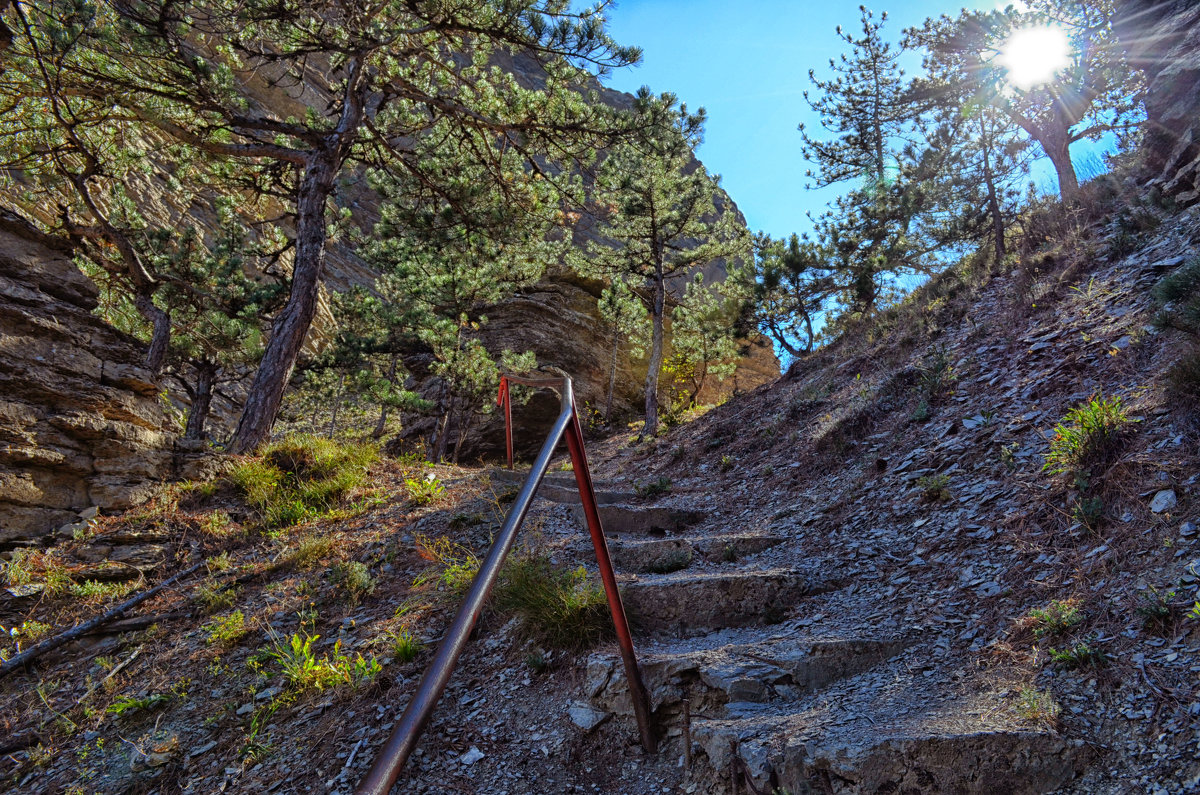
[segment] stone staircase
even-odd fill
[[[978,677],[930,677],[929,651],[918,637],[880,637],[869,632],[848,636],[826,635],[816,626],[781,629],[787,610],[818,594],[831,594],[851,583],[810,570],[782,569],[755,558],[787,539],[769,534],[731,533],[706,525],[704,512],[645,503],[640,497],[597,484],[605,498],[600,512],[628,611],[638,634],[637,651],[663,753],[689,758],[686,792],[720,795],[732,793],[919,795],[934,793],[1016,795],[1052,792],[1077,778],[1092,753],[1084,744],[1020,721],[1001,687]],[[631,702],[619,655],[609,650],[594,653],[588,661],[585,694],[592,706],[633,723]],[[572,473],[553,473],[537,496],[566,504],[578,504]],[[579,560],[587,561],[591,547],[579,544]]]

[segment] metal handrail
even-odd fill
[[[356,795],[386,795],[397,779],[443,692],[528,511],[534,495],[546,472],[555,449],[565,436],[621,652],[642,744],[647,752],[654,752],[656,743],[650,724],[649,701],[638,669],[631,636],[602,529],[570,378],[565,373],[555,378],[528,378],[506,375],[501,378],[499,401],[504,404],[510,469],[512,464],[511,406],[509,383],[555,389],[560,392],[561,410],[472,585],[415,693],[371,768],[356,788]]]

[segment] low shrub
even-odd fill
[[[495,592],[495,606],[499,611],[520,616],[524,632],[542,644],[558,648],[586,649],[612,634],[612,625],[603,588],[590,580],[583,566],[572,570],[554,566],[546,555],[526,554],[511,558],[503,570]]]
[[[1136,420],[1129,417],[1120,397],[1105,398],[1096,394],[1086,402],[1068,411],[1056,428],[1042,469],[1052,474],[1067,473],[1077,474],[1089,472],[1093,468],[1107,462],[1112,456],[1123,432]]]
[[[294,436],[269,444],[259,457],[244,460],[231,471],[228,478],[251,506],[257,509],[262,524],[270,528],[289,527],[327,514],[337,509],[352,492],[363,484],[369,467],[378,459],[378,450],[371,445],[338,442],[311,436]]]

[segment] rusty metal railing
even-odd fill
[[[649,702],[637,665],[632,640],[604,536],[587,459],[570,377],[565,374],[553,377],[530,378],[502,375],[498,400],[505,410],[508,463],[512,468],[512,436],[510,383],[558,390],[562,408],[472,585],[415,693],[372,766],[356,790],[356,795],[385,795],[393,786],[439,701],[515,539],[559,441],[565,437],[618,640],[642,744],[647,752],[655,751],[656,741],[650,725]]]

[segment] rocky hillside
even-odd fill
[[[159,396],[163,386],[142,367],[143,345],[113,329],[91,313],[97,304],[97,288],[80,272],[68,254],[0,229],[0,381],[3,385],[0,411],[0,544],[34,538],[79,520],[78,513],[92,509],[121,510],[148,497],[162,477],[171,473],[174,435]]]
[[[1200,619],[1189,613],[1200,594],[1200,432],[1193,405],[1167,396],[1162,374],[1181,353],[1182,340],[1153,326],[1149,288],[1195,255],[1200,214],[1159,211],[1132,251],[1119,220],[1066,228],[1021,268],[965,267],[946,273],[858,336],[799,363],[784,377],[643,445],[622,436],[592,448],[607,532],[629,608],[662,746],[655,756],[642,755],[613,649],[574,650],[569,640],[590,624],[570,624],[565,649],[499,595],[402,779],[404,791],[427,793],[1051,793],[1199,792]],[[101,518],[51,555],[21,560],[29,585],[8,590],[5,622],[45,636],[97,612],[108,596],[84,579],[98,553],[152,539],[157,554],[130,558],[156,579],[207,558],[209,567],[125,617],[2,681],[6,776],[13,791],[351,791],[411,695],[456,602],[464,572],[483,552],[515,489],[507,473],[380,462],[340,513],[267,533],[227,480],[168,496],[125,520]],[[553,473],[540,491],[516,560],[584,587],[565,572],[592,559],[571,495],[571,473]],[[1055,427],[1093,398],[1121,398],[1124,418],[1102,458],[1077,479],[1044,470]],[[290,664],[306,657],[339,673],[314,685]]]

